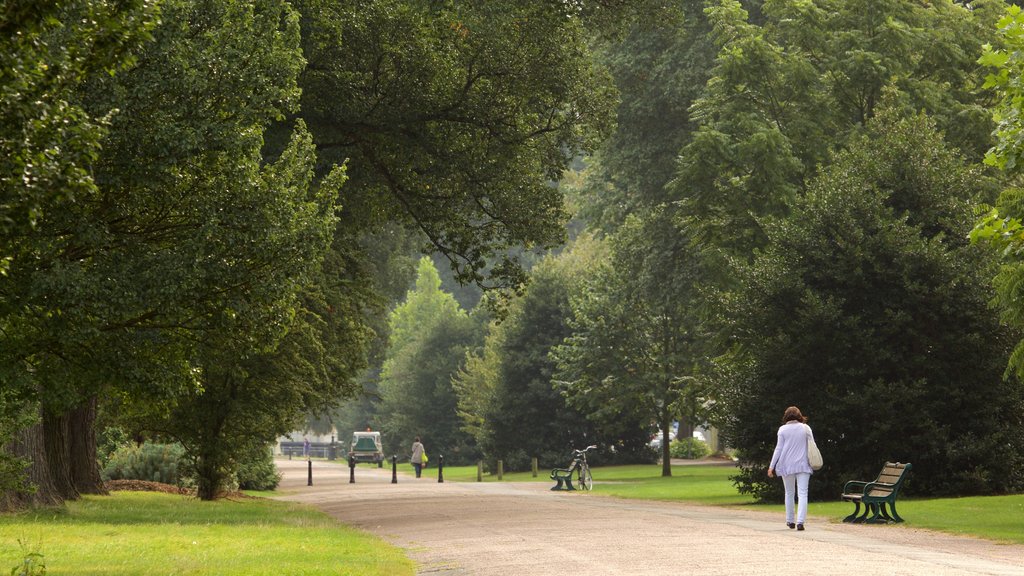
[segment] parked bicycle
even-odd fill
[[[574,450],[574,459],[578,460],[577,470],[578,472],[578,485],[580,489],[590,491],[593,486],[593,480],[589,466],[586,457],[586,452],[592,449],[596,449],[597,445],[592,445],[582,450]]]

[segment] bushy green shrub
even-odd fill
[[[694,437],[689,437],[673,440],[670,446],[670,453],[672,458],[691,459],[699,459],[707,457],[711,454],[711,450],[704,441]]]
[[[274,490],[278,485],[282,477],[274,463],[272,452],[268,445],[258,444],[244,451],[239,457],[237,475],[237,484],[240,489],[253,490]]]
[[[123,446],[112,453],[102,472],[103,480],[129,479],[150,481],[176,485],[184,484],[187,468],[184,457],[184,449],[178,444],[159,444],[146,442],[140,446],[132,445]]]

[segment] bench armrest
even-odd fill
[[[854,492],[854,491],[859,492],[863,491],[864,487],[870,483],[863,481],[849,481],[844,485],[843,492],[844,494],[848,494]]]

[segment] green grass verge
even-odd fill
[[[783,504],[755,504],[749,496],[739,494],[729,478],[736,470],[726,466],[673,466],[673,477],[662,478],[660,465],[636,465],[594,468],[593,473],[595,483],[594,494],[634,499],[687,502],[708,505],[732,506],[761,511],[784,514]],[[930,529],[960,535],[966,535],[1024,545],[1024,494],[1020,495],[929,499],[899,499],[897,506],[899,513],[906,521],[905,526]],[[837,501],[810,502],[809,512],[810,516],[838,522],[853,511],[852,504],[843,502]],[[471,482],[476,481],[476,466],[466,467],[445,467],[445,480]],[[502,480],[512,482],[540,481],[549,483],[548,470],[539,470],[537,479],[529,472],[505,473]],[[484,482],[497,482],[497,476],[484,474]]]
[[[343,526],[324,514],[302,505],[257,499],[202,502],[189,498],[159,493],[117,492],[108,497],[88,496],[61,509],[0,516],[0,573],[5,574],[25,557],[19,539],[31,551],[42,552],[48,575],[105,576],[152,575],[219,575],[230,576],[264,574],[312,575],[414,575],[416,566],[400,550],[375,537]]]

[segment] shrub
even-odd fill
[[[711,450],[704,441],[694,437],[689,437],[675,440],[670,444],[670,453],[672,458],[691,459],[699,459],[704,458],[711,454]]]
[[[132,445],[123,446],[112,453],[102,472],[103,480],[129,479],[150,481],[176,485],[183,485],[187,468],[184,458],[184,449],[178,444],[159,444],[147,442],[140,446]]]
[[[274,490],[278,485],[282,477],[274,463],[272,453],[268,444],[256,444],[250,448],[243,450],[238,459],[237,482],[239,488],[249,490]]]

